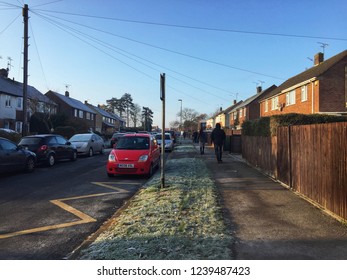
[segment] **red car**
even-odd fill
[[[109,155],[107,165],[106,167],[108,176],[112,177],[115,175],[127,174],[146,175],[150,177],[153,173],[154,168],[159,167],[160,163],[160,150],[155,138],[151,134],[137,133],[135,134],[126,134],[120,138],[115,146],[111,151]]]

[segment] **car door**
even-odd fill
[[[153,162],[155,162],[155,164],[159,164],[160,156],[160,151],[159,147],[157,143],[157,140],[153,137],[151,137],[151,142],[150,140],[151,145],[150,149],[151,157],[153,158]]]
[[[0,139],[0,171],[2,172],[16,169],[20,169],[23,165],[25,161],[25,157],[24,153],[20,150],[16,144],[10,141],[4,139]]]
[[[94,152],[99,152],[101,149],[101,142],[98,137],[99,136],[93,135],[92,134],[91,140],[92,144],[91,142]]]
[[[55,137],[57,142],[56,151],[57,158],[62,159],[66,159],[70,158],[70,146],[66,144],[68,141],[63,137],[58,135],[56,136]]]

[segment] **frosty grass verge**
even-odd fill
[[[189,259],[193,260],[206,259],[231,259],[231,251],[232,237],[227,233],[215,191],[215,186],[203,161],[198,157],[188,157],[190,158],[170,159],[166,162],[165,175],[165,189],[160,190],[160,172],[157,172],[141,191],[131,200],[130,204],[111,225],[108,230],[104,232],[86,249],[81,252],[80,259],[104,259],[108,260],[115,259],[156,259],[160,260],[171,259]],[[196,151],[192,145],[182,145],[176,147],[173,153],[190,152]]]

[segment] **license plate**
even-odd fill
[[[118,164],[118,167],[121,168],[134,168],[134,164]]]

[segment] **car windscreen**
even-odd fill
[[[116,146],[116,150],[145,150],[149,149],[149,137],[123,137],[121,138],[120,138]]]
[[[90,140],[91,136],[90,134],[84,134],[86,135],[80,134],[79,135],[75,135],[71,137],[69,141],[72,142],[86,142]]]

